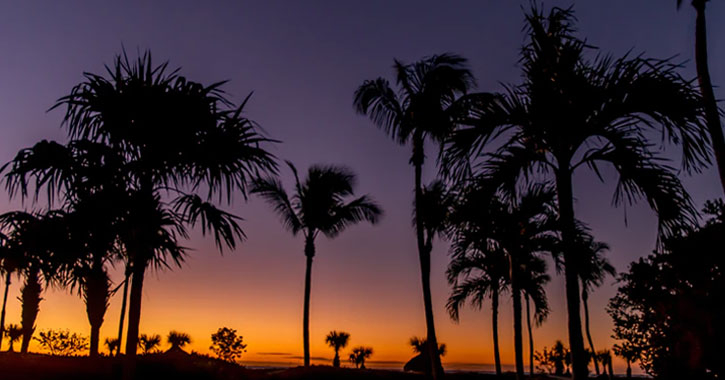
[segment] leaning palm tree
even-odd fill
[[[267,201],[279,215],[285,228],[295,235],[302,233],[305,239],[304,252],[306,260],[303,327],[304,365],[310,366],[309,331],[309,317],[312,261],[315,255],[315,239],[320,233],[329,238],[335,238],[349,226],[365,221],[376,224],[382,214],[381,208],[366,195],[346,202],[346,198],[353,196],[357,177],[345,167],[316,165],[309,168],[306,179],[302,182],[294,165],[288,162],[295,179],[295,193],[290,198],[279,179],[269,177],[256,179],[251,191]]]
[[[371,347],[359,346],[354,348],[349,356],[349,361],[354,364],[356,368],[365,369],[365,361],[372,356],[373,350]]]
[[[141,334],[139,338],[139,345],[143,352],[143,354],[148,354],[152,353],[160,346],[162,339],[159,334],[153,334],[149,335],[145,334]],[[180,334],[184,336],[179,336],[179,334],[174,332],[170,332],[168,339],[169,343],[173,346],[172,339],[179,347],[180,347],[186,344],[190,343],[190,337],[185,334]],[[188,342],[181,344],[179,343],[185,339],[181,338],[188,338]],[[172,338],[172,334],[174,334],[173,339]]]
[[[335,350],[335,355],[333,361],[333,367],[340,367],[340,360],[339,353],[340,349],[345,348],[349,342],[350,334],[346,332],[331,331],[326,337],[326,343]]]
[[[189,334],[181,332],[175,331],[170,331],[167,337],[167,343],[171,345],[170,350],[176,350],[181,349],[186,345],[191,343],[191,339]],[[154,338],[156,337],[151,337]]]
[[[723,134],[720,118],[720,113],[714,92],[709,70],[707,44],[707,36],[706,17],[705,12],[707,0],[692,0],[691,5],[696,9],[695,42],[695,60],[698,80],[707,122],[707,127],[709,132],[715,159],[717,164],[722,187],[725,191],[725,138]],[[682,0],[677,0],[677,8],[681,6]]]
[[[393,89],[388,81],[383,78],[365,81],[355,92],[354,106],[359,113],[369,116],[372,121],[396,142],[402,145],[410,144],[413,148],[410,163],[414,168],[415,176],[414,190],[415,194],[414,208],[419,209],[423,189],[422,170],[425,157],[424,148],[426,140],[441,142],[448,136],[460,111],[457,101],[460,96],[468,92],[475,84],[473,76],[467,66],[464,58],[450,54],[443,54],[429,57],[415,63],[406,65],[396,60],[394,66],[398,90]],[[434,344],[430,347],[435,347],[437,343],[430,287],[430,251],[426,244],[427,238],[423,222],[420,218],[416,218],[415,225],[420,266],[427,331],[427,340]],[[429,353],[435,379],[442,378],[444,374],[435,350],[431,348]]]
[[[14,343],[16,343],[22,338],[23,334],[23,329],[19,326],[15,324],[11,324],[7,326],[5,332],[5,336],[8,338],[9,346],[8,352],[14,352]]]
[[[510,193],[521,178],[534,179],[552,175],[556,186],[563,250],[569,334],[575,380],[584,379],[587,371],[581,324],[579,279],[576,267],[574,200],[572,178],[577,169],[589,168],[599,174],[599,164],[610,163],[619,176],[613,203],[633,202],[643,197],[658,214],[660,235],[667,235],[694,220],[696,212],[674,169],[659,156],[645,136],[650,130],[662,132],[666,142],[679,143],[683,151],[683,168],[687,171],[697,170],[709,160],[707,132],[701,122],[701,98],[694,88],[677,73],[677,66],[665,61],[625,57],[617,59],[601,55],[590,61],[584,57],[589,45],[574,35],[572,11],[555,8],[547,16],[535,9],[527,16],[530,41],[522,51],[521,63],[524,70],[524,84],[506,89],[505,93],[482,96],[472,109],[471,118],[450,140],[445,161],[468,161],[483,158],[482,170],[491,187],[504,188]],[[497,136],[506,136],[505,142],[491,154],[482,150]]]
[[[137,347],[144,277],[149,266],[163,266],[181,262],[186,250],[178,244],[178,239],[187,237],[186,229],[200,223],[202,232],[213,234],[218,248],[225,246],[233,249],[244,236],[235,216],[219,209],[212,202],[212,198],[231,200],[232,191],[239,190],[245,196],[249,179],[264,173],[275,172],[276,166],[273,156],[264,149],[270,140],[259,134],[257,124],[241,115],[246,101],[236,108],[225,96],[221,88],[222,82],[206,86],[179,75],[178,70],[168,71],[167,64],[153,65],[150,52],[133,61],[125,55],[117,57],[105,76],[86,73],[84,81],[73,88],[70,94],[60,99],[53,108],[64,107],[66,111],[63,123],[72,139],[104,143],[120,154],[122,161],[118,167],[126,185],[125,213],[119,224],[119,236],[132,270],[130,289],[128,326],[125,354],[128,359],[125,373],[128,378],[133,371]],[[207,189],[205,196],[197,194],[199,188]]]

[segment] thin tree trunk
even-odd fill
[[[21,353],[27,353],[30,342],[35,329],[35,323],[39,310],[39,305],[42,299],[40,295],[42,291],[38,270],[37,268],[31,268],[27,273],[24,286],[21,292],[22,313],[21,316],[21,326],[23,333],[21,345]]]
[[[499,376],[502,374],[500,354],[499,344],[498,329],[498,317],[499,297],[499,293],[497,289],[494,289],[491,296],[492,302],[492,318],[493,334],[494,356],[496,375]]]
[[[609,378],[612,379],[614,378],[613,367],[612,359],[611,356],[610,357],[607,364],[609,371]]]
[[[333,367],[338,368],[340,367],[340,360],[339,353],[339,349],[336,349],[335,351],[335,355],[333,361]]]
[[[433,379],[438,380],[443,379],[444,374],[438,350],[438,346],[435,328],[431,291],[430,288],[430,248],[426,245],[424,233],[424,226],[419,212],[415,212],[416,235],[420,261],[426,323],[428,348],[431,368],[430,369]],[[422,186],[422,168],[424,157],[423,137],[419,132],[415,132],[413,139],[413,153],[412,162],[414,166],[415,174],[415,205],[416,211],[421,210]]]
[[[575,236],[572,184],[572,174],[567,160],[559,160],[559,169],[556,177],[557,183],[557,191],[562,232],[562,239],[564,243],[565,282],[568,319],[568,331],[571,354],[573,375],[573,380],[582,380],[588,378],[586,355],[584,348],[581,321],[579,279],[576,266],[576,252],[572,249]]]
[[[11,284],[11,272],[6,273],[5,286],[4,294],[3,299],[2,309],[0,313],[0,351],[2,348],[2,342],[4,337],[5,325],[6,306],[9,288]]]
[[[714,93],[709,71],[707,44],[706,17],[705,16],[705,0],[695,0],[691,3],[697,12],[696,21],[695,52],[696,67],[698,80],[703,99],[708,129],[711,137],[713,150],[717,164],[722,187],[725,192],[725,138],[723,134],[719,113],[716,100]]]
[[[533,339],[531,319],[530,306],[530,298],[528,294],[525,294],[526,304],[526,309],[527,323],[529,343],[529,358],[530,376],[533,376],[534,372],[534,343]]]
[[[125,318],[127,304],[129,280],[131,276],[131,268],[127,265],[125,272],[125,279],[123,289],[123,296],[121,308],[120,313],[120,318],[118,332],[118,344],[116,350],[116,356],[120,355],[121,348],[123,335],[124,318]]]
[[[627,361],[626,377],[628,378],[632,378],[632,372],[631,365],[631,361],[627,360],[626,363]]]
[[[303,334],[304,356],[304,367],[310,367],[310,354],[309,323],[310,305],[311,283],[311,274],[313,258],[315,253],[314,242],[314,238],[311,233],[306,237],[305,248],[306,262],[305,285],[304,301],[303,322]]]
[[[110,281],[101,261],[96,261],[91,269],[91,272],[86,280],[86,285],[84,290],[87,315],[91,328],[89,352],[89,357],[97,357],[99,352],[100,334],[100,329],[104,321],[105,314],[108,306],[108,301],[110,290]]]
[[[137,351],[142,298],[144,277],[145,273],[146,263],[139,260],[139,262],[134,262],[132,267],[133,269],[131,286],[130,290],[129,307],[129,316],[127,332],[127,338],[125,350],[125,357],[123,371],[123,380],[129,380],[134,379],[136,368],[136,355]]]
[[[585,329],[588,341],[592,355],[592,359],[595,367],[595,371],[596,375],[600,374],[599,366],[597,358],[595,354],[596,352],[591,335],[590,330],[589,314],[588,305],[588,293],[585,289],[582,292],[582,302],[584,310],[585,324]]]
[[[516,378],[522,380],[524,376],[523,349],[522,336],[522,315],[521,292],[514,275],[511,279],[511,285],[513,304],[514,332]]]

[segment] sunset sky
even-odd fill
[[[527,8],[528,1],[373,1],[97,2],[17,2],[0,4],[0,162],[8,162],[18,150],[42,139],[66,140],[60,125],[62,110],[45,111],[82,79],[84,70],[100,74],[124,46],[131,55],[150,48],[157,63],[167,60],[189,79],[208,84],[229,78],[225,90],[236,103],[253,91],[246,116],[258,122],[270,137],[283,141],[272,148],[274,154],[305,169],[312,163],[345,164],[358,174],[360,194],[370,194],[384,208],[385,216],[377,226],[357,225],[333,241],[319,238],[313,270],[311,322],[311,356],[331,360],[334,352],[324,344],[324,336],[333,329],[351,332],[351,346],[363,344],[374,348],[373,361],[404,361],[412,357],[408,338],[426,334],[415,235],[410,223],[413,179],[409,148],[399,146],[352,109],[353,91],[366,79],[391,75],[394,57],[408,63],[430,54],[453,52],[468,57],[481,91],[501,90],[500,83],[519,83],[518,53],[524,41],[522,7]],[[171,328],[191,334],[193,351],[207,352],[211,333],[223,325],[237,329],[249,346],[242,360],[302,363],[302,310],[304,269],[303,240],[284,231],[274,214],[261,200],[237,195],[227,209],[244,218],[243,227],[249,239],[234,252],[219,254],[211,240],[195,236],[185,244],[195,249],[181,268],[147,275],[142,306],[141,332],[166,335]],[[604,52],[620,56],[630,50],[661,58],[676,56],[685,76],[694,79],[694,12],[688,3],[678,12],[674,1],[583,1],[575,7],[580,35]],[[616,209],[610,204],[616,176],[605,170],[606,184],[581,171],[574,183],[577,216],[591,226],[597,239],[611,244],[610,260],[622,272],[630,262],[653,251],[656,234],[656,216],[644,205]],[[449,288],[443,276],[448,260],[446,243],[437,241],[433,256],[432,287],[439,341],[449,346],[443,363],[493,363],[489,309],[463,311],[459,325],[450,321],[444,308]],[[82,301],[77,295],[52,289],[44,294],[37,329],[64,328],[87,335],[89,328]],[[548,292],[552,313],[546,323],[534,331],[537,350],[567,337],[563,281],[553,270]],[[723,1],[708,4],[711,74],[716,85],[725,83],[725,24],[716,21],[725,15]],[[611,321],[603,309],[616,290],[611,278],[591,299],[593,338],[598,349],[611,347]],[[683,179],[698,206],[721,194],[714,170]],[[514,363],[510,303],[506,301],[500,316],[503,362]],[[102,338],[116,335],[121,297],[113,297],[102,331]],[[10,292],[7,323],[20,323],[19,282],[16,278]],[[33,207],[32,202],[8,201],[4,192],[0,197],[0,212]],[[425,180],[434,179],[435,150],[429,149]],[[567,6],[571,2],[545,1],[545,6]],[[283,181],[290,186],[290,173],[282,168]],[[676,149],[669,149],[668,156],[677,157]],[[122,280],[115,270],[114,281]]]

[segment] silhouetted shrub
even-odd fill
[[[236,330],[225,327],[217,329],[217,332],[211,335],[212,343],[210,348],[217,356],[219,358],[228,362],[235,362],[237,358],[241,357],[242,353],[247,351],[246,350],[247,345],[243,343],[243,336],[236,336]]]
[[[38,337],[34,337],[33,339],[39,342],[42,347],[49,351],[51,355],[64,356],[72,356],[88,348],[88,339],[85,337],[67,330],[58,330],[49,329],[49,330],[40,332]]]

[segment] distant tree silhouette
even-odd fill
[[[44,348],[50,352],[50,355],[59,356],[73,356],[88,348],[88,338],[87,338],[76,333],[72,333],[67,330],[56,330],[50,329],[48,330],[39,332],[38,337],[32,338],[35,340]]]
[[[304,366],[310,366],[309,331],[309,316],[311,285],[311,272],[313,259],[315,255],[315,239],[320,233],[329,238],[335,238],[349,226],[365,221],[376,224],[383,211],[366,195],[346,202],[346,198],[354,196],[354,188],[356,184],[356,178],[353,172],[344,167],[315,165],[310,167],[304,181],[300,181],[297,170],[292,163],[287,162],[295,177],[295,192],[290,198],[279,179],[269,177],[256,179],[251,193],[257,194],[268,202],[280,217],[284,227],[296,235],[301,232],[305,239],[304,251],[306,258],[305,288],[303,322]]]
[[[548,172],[554,177],[564,250],[565,276],[569,335],[575,380],[586,379],[587,370],[582,331],[579,280],[576,268],[577,255],[574,246],[576,236],[572,176],[577,169],[587,167],[599,174],[600,163],[611,163],[619,176],[614,198],[614,204],[629,203],[644,197],[658,214],[661,235],[667,235],[695,219],[696,212],[675,171],[658,156],[644,135],[652,130],[662,133],[665,143],[681,144],[683,153],[683,166],[686,172],[699,170],[709,158],[707,132],[701,121],[701,97],[689,82],[678,74],[676,65],[668,61],[626,57],[615,59],[602,54],[589,61],[584,55],[591,46],[574,35],[574,17],[571,10],[553,8],[547,15],[535,8],[527,14],[528,43],[522,48],[523,85],[508,88],[504,94],[483,94],[471,102],[470,120],[452,135],[446,146],[446,162],[466,162],[480,158],[483,175],[491,178],[491,185],[511,189],[522,179],[543,179]],[[491,153],[484,149],[496,136],[505,136],[505,143]]]
[[[120,341],[116,338],[106,338],[104,342],[105,345],[108,351],[109,356],[113,356],[114,355],[114,351],[118,351],[118,349],[120,345]]]
[[[615,355],[619,356],[625,360],[627,365],[626,374],[627,379],[632,377],[632,371],[631,366],[632,362],[636,361],[639,356],[639,351],[632,345],[628,342],[624,342],[620,344],[615,344],[613,347],[613,351]]]
[[[191,343],[191,337],[186,333],[175,331],[170,331],[167,337],[167,343],[171,345],[171,349],[169,350],[181,349],[186,345]]]
[[[0,351],[2,348],[2,339],[5,335],[5,322],[7,299],[10,286],[11,285],[12,275],[18,273],[21,258],[16,250],[11,249],[10,244],[7,239],[7,237],[0,233],[0,272],[5,278],[4,284],[5,286],[3,294],[2,308],[0,312]]]
[[[721,321],[725,320],[725,305],[722,301],[725,287],[725,257],[721,253],[722,240],[725,235],[725,203],[720,200],[706,203],[704,213],[710,216],[702,225],[695,225],[681,232],[680,236],[665,239],[655,253],[631,263],[628,271],[620,275],[618,292],[609,302],[608,311],[614,322],[614,336],[622,347],[636,355],[635,359],[647,374],[656,378],[671,379],[695,378],[699,379],[720,378],[725,372],[725,364],[722,359],[725,355],[722,343],[725,339],[725,330]]]
[[[221,359],[233,363],[237,358],[241,357],[242,353],[247,351],[246,350],[247,345],[243,343],[243,337],[236,334],[236,330],[225,327],[217,329],[217,332],[211,335],[212,344],[209,348]]]
[[[714,93],[709,70],[707,46],[706,7],[707,0],[692,0],[691,4],[696,11],[695,40],[695,59],[698,81],[704,107],[707,124],[708,129],[716,162],[718,167],[721,184],[725,192],[725,137],[723,136],[722,125],[720,119],[720,113]],[[681,6],[682,0],[677,0],[677,8]]]
[[[614,376],[612,366],[612,359],[611,350],[601,350],[592,356],[596,357],[598,361],[602,363],[602,368],[603,374],[608,376],[611,380]]]
[[[139,346],[142,350],[143,354],[150,354],[155,352],[161,344],[162,340],[161,336],[158,334],[153,334],[149,335],[145,334],[141,334],[139,337]],[[171,343],[171,341],[168,342]]]
[[[431,367],[428,352],[428,344],[426,339],[413,336],[409,341],[409,343],[413,350],[417,355],[407,362],[404,366],[404,371],[424,372],[427,376],[431,376]],[[437,354],[441,357],[447,353],[447,349],[445,344],[439,344]]]
[[[342,331],[338,332],[333,330],[327,335],[325,340],[328,345],[334,349],[335,355],[333,361],[333,367],[340,367],[340,360],[339,353],[340,349],[345,348],[348,343],[350,338],[350,334]]]
[[[21,327],[16,324],[9,324],[5,331],[5,336],[8,340],[9,346],[8,352],[14,352],[14,343],[17,343],[21,339],[23,335],[23,331]]]
[[[457,99],[468,91],[476,84],[464,58],[450,53],[428,57],[411,64],[404,64],[396,59],[394,65],[398,90],[393,89],[387,79],[381,78],[366,81],[355,91],[354,106],[358,112],[367,116],[396,142],[402,145],[412,144],[412,154],[410,163],[415,169],[415,194],[414,209],[419,209],[423,190],[422,170],[425,158],[424,147],[426,140],[442,143],[453,129],[461,110]],[[432,345],[429,353],[433,367],[434,380],[443,378],[444,373],[434,348],[437,344],[430,288],[430,249],[426,242],[432,239],[427,235],[421,218],[416,218],[415,225],[420,264],[427,331],[427,339]]]
[[[211,198],[225,196],[230,202],[233,189],[246,194],[248,180],[261,173],[274,172],[276,166],[271,155],[263,147],[271,141],[259,134],[255,123],[241,116],[246,100],[236,108],[224,96],[220,82],[207,86],[188,80],[176,71],[168,71],[166,63],[155,66],[148,52],[133,61],[125,55],[118,56],[108,71],[108,77],[87,73],[83,82],[73,88],[70,94],[60,99],[54,107],[66,107],[64,125],[72,139],[83,139],[106,144],[122,154],[123,162],[119,165],[126,180],[129,206],[122,221],[120,240],[123,244],[132,270],[129,305],[129,319],[125,353],[128,359],[125,373],[127,378],[133,373],[141,311],[141,298],[145,271],[151,265],[166,266],[171,262],[180,263],[186,250],[178,244],[177,237],[187,237],[186,228],[200,223],[204,234],[213,233],[219,250],[224,245],[233,249],[237,241],[244,236],[235,216],[219,209],[211,202]],[[192,192],[200,188],[208,189],[206,199]],[[171,202],[161,201],[161,191],[172,196]]]
[[[349,361],[354,364],[356,368],[365,369],[365,361],[372,356],[373,352],[373,348],[363,346],[359,346],[354,348],[349,356]]]

